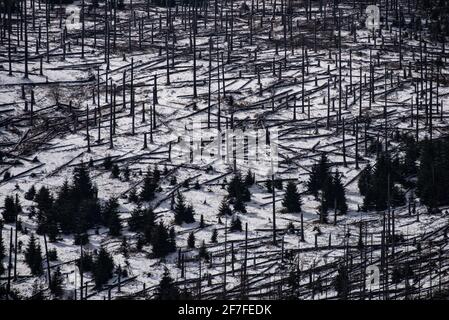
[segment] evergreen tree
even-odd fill
[[[129,181],[130,177],[130,170],[128,166],[126,166],[123,171],[123,176],[125,180],[125,181]]]
[[[232,215],[232,211],[226,198],[224,198],[221,203],[219,209],[218,216],[231,215]]]
[[[184,222],[188,223],[192,223],[196,221],[195,220],[194,216],[195,212],[192,205],[190,204],[189,204],[186,209],[185,213],[184,214]]]
[[[316,197],[318,197],[318,191],[321,190],[322,186],[329,174],[329,165],[327,156],[322,152],[319,162],[313,165],[312,168],[309,180],[307,183],[307,188],[309,193],[310,193]]]
[[[174,227],[173,226],[170,228],[169,235],[169,242],[170,252],[172,252],[176,251],[176,235]]]
[[[205,259],[207,262],[209,259],[209,252],[207,250],[206,245],[204,240],[203,239],[202,244],[199,250],[199,257]]]
[[[431,141],[427,139],[422,142],[422,146],[420,154],[420,163],[418,172],[417,193],[422,203],[432,209],[441,206],[449,204],[449,138],[440,139]]]
[[[199,183],[197,180],[194,185],[194,189],[196,190],[200,190],[200,188],[201,188]]]
[[[194,213],[195,213],[193,208],[192,205],[186,205],[185,197],[179,192],[178,191],[176,198],[174,212],[175,210],[175,223],[179,225],[183,223],[184,222],[188,223],[192,223],[195,221],[194,217]]]
[[[201,214],[200,219],[199,228],[202,229],[205,227],[204,218],[203,214],[202,216]]]
[[[16,205],[14,199],[14,197],[9,195],[5,197],[4,204],[4,209],[2,213],[4,221],[7,223],[12,223],[16,220],[16,215],[18,214]]]
[[[111,171],[113,178],[115,178],[115,179],[119,178],[120,174],[120,170],[117,164],[114,164]]]
[[[377,159],[375,168],[370,175],[367,170],[364,177],[363,176],[364,181],[359,183],[359,188],[361,187],[364,194],[363,207],[366,210],[375,210],[379,211],[386,210],[389,202],[391,206],[399,206],[405,204],[405,197],[403,192],[396,185],[399,179],[398,174],[399,168],[397,167],[398,163],[391,161],[390,157],[384,153],[381,153]]]
[[[278,179],[277,179],[275,180],[274,181],[274,187],[279,190],[282,190],[283,188],[283,184],[282,180]]]
[[[157,300],[179,300],[180,298],[180,293],[178,288],[174,283],[167,268],[166,268],[163,275],[161,280],[157,288],[156,287],[155,298]]]
[[[155,192],[157,188],[157,181],[154,176],[150,169],[148,171],[144,179],[144,184],[142,189],[140,193],[140,199],[143,201],[149,201],[153,200],[155,196]]]
[[[33,185],[32,185],[25,194],[24,197],[27,201],[28,200],[32,201],[34,199],[36,192],[35,186]]]
[[[63,292],[63,285],[64,281],[63,277],[61,273],[60,267],[57,267],[51,278],[50,289],[51,293],[56,297],[61,297]]]
[[[242,224],[240,219],[238,218],[240,217],[236,217],[231,220],[230,231],[231,232],[238,231],[242,231]]]
[[[106,170],[110,170],[112,168],[113,164],[113,162],[110,155],[107,155],[104,160],[103,162],[103,166]]]
[[[180,225],[183,223],[184,219],[184,214],[186,210],[186,208],[185,197],[179,191],[176,196],[175,207],[174,209],[175,213],[175,223],[179,225]]]
[[[218,232],[216,228],[215,227],[212,231],[211,239],[210,242],[213,243],[217,243]]]
[[[97,191],[92,182],[89,173],[84,164],[82,164],[74,169],[73,178],[73,185],[71,189],[71,195],[74,201],[76,200],[81,201],[79,200],[95,199]]]
[[[367,165],[363,171],[361,172],[358,183],[358,187],[361,195],[365,196],[368,192],[372,183],[372,169],[370,164],[367,164]]]
[[[146,229],[151,228],[156,225],[155,224],[155,216],[153,210],[150,208],[143,209],[140,207],[138,207],[133,210],[129,219],[128,222],[129,227],[131,231],[138,232],[145,232]]]
[[[253,172],[249,169],[245,177],[244,184],[248,187],[252,186],[255,182],[255,178]]]
[[[415,140],[412,136],[407,135],[404,139],[405,141],[405,152],[404,161],[402,165],[402,173],[405,175],[413,175],[417,174],[417,167],[416,163],[418,159],[419,155],[419,149],[417,144]]]
[[[320,204],[318,208],[318,212],[320,219],[320,223],[328,223],[328,210],[330,206],[330,202],[335,198],[333,192],[334,192],[331,177],[327,177],[327,182],[324,182],[322,187],[322,191],[319,191],[319,198]]]
[[[43,271],[42,264],[42,255],[41,248],[39,243],[36,243],[36,240],[34,234],[31,234],[27,247],[25,251],[25,261],[29,267],[33,275],[41,275]]]
[[[70,233],[74,232],[75,228],[75,215],[77,211],[75,201],[72,200],[70,186],[68,182],[69,181],[65,181],[57,194],[54,207],[56,212],[58,212],[58,221],[59,219],[61,229],[63,233]]]
[[[244,203],[242,196],[241,198],[240,196],[235,199],[234,208],[234,210],[237,212],[245,213],[247,212],[245,202]]]
[[[104,247],[101,247],[97,256],[93,264],[93,269],[92,271],[95,284],[97,288],[100,288],[112,277],[114,268],[114,262],[112,256],[108,253]]]
[[[48,252],[48,257],[49,261],[57,261],[58,259],[57,251],[55,247],[54,249],[49,249]]]
[[[122,244],[121,242],[120,250],[122,254],[126,259],[129,258],[129,246],[127,241],[127,237],[125,235],[122,239]]]
[[[227,189],[228,193],[228,197],[231,199],[238,199],[240,198],[243,202],[247,202],[251,200],[251,195],[249,191],[248,186],[243,183],[241,176],[239,172],[237,172],[229,183]]]
[[[173,247],[173,239],[170,238],[169,232],[161,221],[154,229],[151,240],[152,250],[155,257],[160,258],[165,256],[170,253],[175,251],[177,247]]]
[[[160,170],[159,170],[157,165],[156,165],[153,171],[153,176],[156,183],[159,183],[160,181],[161,174]]]
[[[190,248],[195,248],[195,237],[194,232],[190,232],[187,240],[187,246]]]
[[[349,275],[347,269],[344,265],[341,265],[338,269],[338,273],[335,279],[334,280],[334,285],[335,289],[337,292],[339,297],[343,299],[346,299],[349,292]]]
[[[129,192],[128,199],[131,203],[138,203],[140,200],[135,189],[134,188]]]
[[[119,236],[121,233],[122,227],[118,211],[119,205],[117,198],[111,197],[107,202],[103,209],[103,219],[104,223],[109,229],[109,234],[112,236]]]
[[[288,233],[293,234],[295,233],[295,227],[293,222],[291,221],[290,221],[287,227]]]
[[[48,189],[44,186],[42,186],[37,193],[34,198],[37,205],[37,215],[39,227],[38,228],[38,233],[47,233],[49,225],[52,223],[56,226],[56,220],[55,213],[53,205],[54,202],[53,197]]]
[[[331,199],[331,201],[329,201],[330,207],[335,209],[335,203],[337,206],[336,210],[339,210],[340,214],[346,214],[348,209],[345,190],[344,186],[341,179],[341,175],[337,170],[335,175],[334,175],[332,183],[334,199]]]
[[[287,185],[282,204],[285,209],[286,212],[290,213],[297,212],[301,212],[301,208],[302,202],[300,195],[294,182],[293,181],[289,181]]]
[[[78,267],[79,269],[81,265],[81,260],[82,262],[82,268],[83,272],[89,272],[93,271],[94,267],[94,258],[91,252],[87,251],[84,251],[83,254],[82,259],[77,259],[76,264]]]

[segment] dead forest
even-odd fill
[[[449,77],[448,66],[449,6],[443,1],[407,0],[0,0],[0,299],[70,299],[93,300],[134,299],[342,299],[357,300],[446,299],[449,291],[449,160]],[[262,132],[257,143],[277,146],[278,170],[266,176],[261,171],[271,163],[254,166],[236,161],[238,136],[234,136],[232,155],[209,161],[194,161],[193,121],[221,141],[228,132]],[[368,5],[379,8],[379,25],[375,30],[367,27]],[[202,154],[211,139],[207,137],[198,144]],[[187,146],[189,157],[179,157],[179,151]],[[246,142],[242,142],[242,154],[246,154]]]

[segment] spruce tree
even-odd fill
[[[24,197],[27,201],[28,200],[32,201],[34,199],[36,192],[35,186],[33,185],[32,185],[25,194]]]
[[[127,237],[125,235],[122,239],[121,245],[120,247],[120,251],[122,254],[126,259],[129,258],[129,246],[127,241]]]
[[[119,206],[118,199],[114,197],[111,197],[106,203],[102,211],[102,218],[104,225],[108,227],[109,229],[109,234],[112,236],[119,236],[121,233],[122,227],[118,211]]]
[[[213,243],[217,243],[218,232],[216,228],[215,227],[212,231],[211,239],[210,242]]]
[[[176,250],[176,235],[174,227],[173,226],[170,228],[169,235],[169,252],[175,252]]]
[[[115,179],[119,178],[120,174],[120,170],[117,164],[114,164],[112,168],[111,173],[114,179],[115,177]]]
[[[251,187],[255,182],[255,180],[253,172],[252,172],[250,168],[247,172],[246,176],[245,177],[244,183],[247,187]]]
[[[39,243],[36,243],[36,240],[34,234],[31,234],[27,247],[25,251],[25,261],[30,269],[32,274],[35,275],[40,275],[43,273],[42,262],[42,255],[41,248]]]
[[[343,299],[346,299],[348,295],[349,291],[349,278],[348,271],[345,265],[342,264],[338,269],[338,271],[337,275],[334,280],[334,285],[335,289],[337,292],[339,297]]]
[[[195,248],[195,237],[194,232],[190,232],[187,240],[187,246],[190,248]]]
[[[195,220],[194,216],[195,212],[193,206],[190,204],[189,204],[186,209],[184,215],[184,222],[188,223],[192,223],[196,221]]]
[[[239,197],[236,197],[234,205],[234,210],[237,212],[245,213],[247,212],[245,202],[244,202],[242,197],[238,196]]]
[[[364,196],[369,192],[370,186],[372,182],[372,169],[370,164],[367,164],[367,165],[361,173],[358,182],[358,187],[361,195]]]
[[[37,205],[37,214],[39,227],[38,229],[38,233],[47,233],[47,228],[51,222],[56,225],[56,219],[54,210],[53,205],[54,202],[53,197],[48,189],[44,186],[42,186],[37,193],[34,198]]]
[[[132,189],[129,193],[128,198],[129,202],[134,203],[139,203],[140,200],[135,189]]]
[[[187,205],[186,202],[185,197],[179,192],[178,191],[176,198],[176,202],[174,210],[175,212],[175,223],[179,225],[183,223],[183,222],[187,223],[191,223],[195,222],[194,213],[195,213],[193,208],[191,204]]]
[[[283,188],[283,184],[282,180],[278,179],[277,178],[274,182],[274,187],[279,190],[282,190]]]
[[[209,253],[206,247],[205,241],[203,239],[201,246],[199,250],[199,257],[205,259],[207,262],[209,259]]]
[[[405,204],[405,197],[403,191],[396,185],[399,179],[397,173],[399,170],[397,162],[391,160],[389,154],[381,153],[377,159],[375,167],[370,175],[368,170],[364,174],[362,182],[359,182],[359,188],[362,194],[364,194],[363,207],[366,210],[375,210],[379,211],[386,210],[389,202],[391,206],[399,206]]]
[[[241,176],[239,172],[237,172],[229,183],[227,187],[228,195],[229,199],[236,199],[240,198],[243,202],[247,202],[250,201],[251,197],[248,187],[245,183],[243,183]]]
[[[336,210],[339,210],[340,214],[346,214],[348,209],[345,190],[344,186],[341,179],[341,175],[337,170],[334,176],[332,182],[333,190],[333,194],[335,198],[329,201],[330,207],[335,209],[335,202],[337,206]]]
[[[185,201],[185,197],[179,191],[176,196],[175,207],[174,209],[175,213],[175,223],[179,225],[181,225],[184,221],[184,215],[187,207]]]
[[[63,285],[64,281],[63,277],[61,273],[60,267],[57,267],[51,278],[50,289],[51,293],[56,297],[61,297],[63,292]]]
[[[327,156],[322,152],[319,162],[313,165],[312,168],[309,180],[308,179],[307,186],[308,192],[318,198],[318,191],[321,189],[324,182],[329,174],[329,165]]]
[[[241,231],[242,231],[242,225],[241,221],[239,217],[236,217],[231,220],[230,228],[230,232]]]
[[[155,299],[158,300],[179,300],[180,298],[180,293],[178,288],[174,283],[167,268],[165,268],[164,273],[160,282],[156,289],[155,295]]]
[[[151,240],[152,250],[155,257],[159,258],[164,257],[168,254],[175,251],[177,249],[173,245],[173,240],[170,236],[169,232],[161,221],[153,230]]]
[[[405,149],[404,161],[402,165],[402,173],[405,175],[413,175],[417,174],[417,167],[416,163],[418,159],[419,155],[419,149],[418,145],[415,140],[412,136],[407,135],[404,139]]]
[[[297,212],[301,212],[301,208],[302,202],[300,195],[294,182],[293,181],[289,181],[287,185],[282,204],[285,209],[285,212],[292,213]]]
[[[114,262],[112,257],[107,251],[104,247],[101,247],[97,256],[93,264],[93,269],[92,271],[95,284],[97,288],[100,288],[112,277],[114,268]]]
[[[420,154],[420,162],[417,179],[417,194],[420,198],[421,202],[431,209],[449,204],[449,138],[440,139],[431,141],[427,139],[422,142],[422,146]]]
[[[218,216],[222,216],[227,215],[231,216],[232,215],[232,211],[226,198],[224,198],[221,203],[219,207],[219,209]]]
[[[110,155],[107,155],[104,160],[103,162],[103,166],[106,170],[110,170],[112,168],[113,164],[113,162]]]
[[[157,188],[157,181],[150,170],[149,169],[144,179],[144,182],[143,187],[140,193],[140,199],[143,201],[149,201],[153,200],[155,196],[155,192]]]
[[[90,177],[89,173],[84,164],[81,164],[74,169],[73,178],[73,182],[71,194],[73,201],[79,200],[77,201],[88,199],[94,199],[96,196],[96,189],[93,185],[93,183]]]
[[[16,220],[17,210],[13,196],[9,195],[5,197],[4,204],[4,209],[2,213],[4,221],[7,223],[12,223]]]
[[[77,204],[73,200],[71,193],[71,189],[68,181],[64,181],[64,182],[57,194],[54,207],[56,212],[58,212],[58,218],[62,232],[67,234],[74,232],[75,228],[75,214],[77,210],[76,208]]]
[[[155,218],[154,211],[150,208],[143,209],[139,206],[133,210],[129,219],[128,218],[128,223],[130,230],[136,232],[143,233],[147,241],[150,242],[151,238],[151,232],[155,224]]]
[[[153,177],[156,183],[159,183],[161,175],[160,170],[159,171],[158,166],[155,166],[154,170],[153,171]]]

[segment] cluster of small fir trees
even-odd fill
[[[87,230],[99,225],[104,225],[110,229],[110,234],[114,236],[120,235],[122,227],[120,221],[118,209],[119,205],[117,199],[111,198],[102,206],[97,196],[98,192],[91,179],[87,168],[82,164],[75,168],[73,173],[72,182],[65,181],[61,187],[54,196],[47,187],[43,186],[37,191],[28,191],[28,198],[36,203],[32,211],[37,217],[38,226],[37,231],[38,234],[47,234],[50,241],[55,241],[60,233],[67,234],[75,234],[75,244],[84,244],[88,241],[87,234]]]
[[[419,165],[417,176],[417,194],[420,198],[420,202],[432,209],[449,204],[449,137],[439,139],[435,139],[431,142],[428,138],[421,142]]]
[[[386,209],[390,206],[394,207],[404,205],[405,203],[405,197],[400,185],[403,180],[401,173],[401,168],[399,159],[392,160],[390,156],[383,152],[378,156],[374,168],[368,164],[362,172],[359,178],[358,185],[360,193],[364,198],[362,209],[366,211],[371,210],[381,211]]]
[[[228,184],[227,189],[228,194],[227,199],[230,203],[234,205],[234,211],[237,212],[245,213],[247,212],[245,203],[251,201],[251,194],[249,188],[254,182],[254,176],[250,170],[249,170],[244,180],[239,172],[236,173]]]
[[[334,174],[329,170],[330,166],[327,156],[323,152],[318,162],[312,166],[311,173],[307,185],[307,189],[310,194],[314,195],[317,200],[320,201],[319,211],[320,215],[320,222],[327,223],[328,210],[338,210],[340,214],[346,214],[348,209],[346,198],[345,189],[341,179],[341,175],[337,170]]]
[[[175,216],[174,217],[175,224],[180,225],[183,223],[191,223],[195,222],[195,220],[194,216],[195,212],[192,205],[187,203],[185,197],[182,193],[178,192],[176,196],[175,204],[174,209]]]
[[[2,212],[3,220],[7,223],[11,223],[15,222],[18,216],[22,211],[22,207],[20,203],[17,193],[15,197],[11,195],[6,196],[4,202],[4,208]]]
[[[148,244],[152,246],[153,255],[160,258],[165,256],[168,254],[176,251],[176,237],[174,227],[169,228],[163,224],[163,221],[156,224],[154,211],[150,208],[142,208],[138,205],[132,212],[128,221],[129,229],[139,234],[139,238],[142,244]]]

